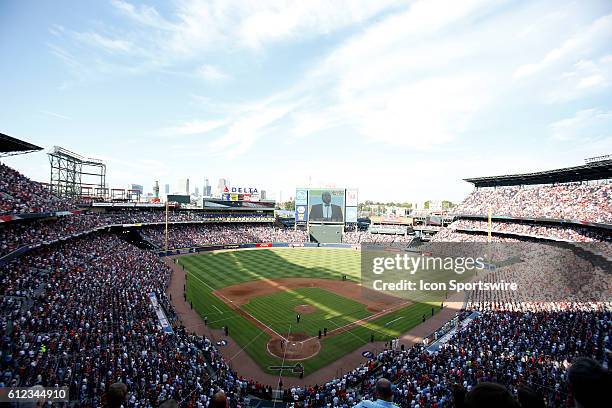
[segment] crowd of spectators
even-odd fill
[[[457,214],[470,215],[487,215],[490,208],[493,215],[500,216],[525,217],[533,217],[575,220],[597,223],[612,224],[612,184],[606,183],[598,184],[567,184],[536,186],[521,186],[499,187],[492,189],[480,189],[473,192],[453,211]]]
[[[60,211],[74,208],[74,204],[67,200],[61,199],[55,196],[39,183],[32,181],[17,171],[1,163],[0,164],[0,215],[9,214],[17,214]]]
[[[0,227],[0,256],[5,255],[24,245],[34,245],[69,237],[95,229],[114,225],[144,223],[165,223],[165,211],[157,211],[126,210],[128,211],[98,212],[87,212],[83,211],[63,216],[42,219],[28,220],[6,223]],[[170,211],[168,215],[168,221],[172,223],[177,222],[196,222],[200,221],[213,222],[219,221],[226,222],[258,222],[267,216],[252,214],[245,216],[237,216],[229,214],[211,214],[198,211]]]
[[[207,221],[211,222],[218,221],[248,222],[253,221],[274,221],[274,216],[270,214],[256,213],[249,213],[239,214],[220,212],[206,212],[195,210],[172,210],[168,212],[168,222],[190,222]],[[153,210],[131,209],[120,210],[98,213],[98,217],[102,217],[103,222],[107,224],[122,224],[145,223],[158,223],[166,221],[166,212],[162,209]]]
[[[246,393],[247,383],[231,372],[218,352],[208,339],[188,334],[177,322],[171,304],[165,293],[171,270],[153,254],[139,249],[107,232],[41,248],[2,267],[1,293],[4,297],[2,320],[3,335],[0,340],[1,366],[0,386],[25,386],[36,385],[69,387],[70,399],[84,406],[102,406],[105,392],[112,383],[121,382],[128,386],[127,406],[156,406],[170,397],[189,405],[205,407],[209,398],[221,387],[227,392],[234,407]],[[175,324],[175,335],[164,334],[149,298],[149,293],[154,293],[171,321]]]
[[[240,214],[220,212],[208,212],[189,210],[170,210],[167,215],[163,208],[135,209],[104,209],[96,211],[77,210],[72,201],[56,197],[40,184],[29,179],[10,167],[0,163],[0,214],[15,215],[26,213],[52,213],[61,211],[66,213],[62,215],[54,215],[48,217],[19,220],[0,224],[0,257],[26,245],[36,245],[70,237],[74,235],[117,224],[157,223],[170,222],[246,222],[271,222],[275,219],[272,214],[256,213]]]
[[[283,228],[276,228],[270,225],[260,226],[252,224],[188,224],[186,225],[174,225],[168,229],[168,248],[182,248],[215,245],[246,243],[285,242],[292,243],[304,243],[307,239],[306,231]],[[147,237],[160,248],[165,247],[165,228],[158,226],[142,228],[142,234]]]
[[[442,229],[432,237],[431,242],[482,242],[480,243],[488,242],[489,238],[486,234],[478,234],[456,231],[450,228]],[[508,236],[491,235],[491,242],[512,242],[514,243],[521,242],[520,238],[506,237]]]
[[[536,242],[523,242],[514,244],[496,245],[491,249],[500,253],[504,251],[512,262],[504,262],[504,254],[494,256],[496,264],[505,265],[489,271],[479,278],[484,282],[515,282],[518,289],[511,291],[501,289],[474,292],[475,297],[468,298],[470,308],[475,309],[481,308],[486,302],[495,305],[518,303],[530,305],[534,304],[540,309],[544,303],[551,305],[561,302],[572,302],[581,303],[610,301],[612,297],[612,279],[609,262],[599,263],[597,258],[568,246],[549,245]]]
[[[500,222],[494,221],[490,224],[492,233],[499,233],[514,234],[535,237],[539,237],[556,239],[573,242],[612,242],[609,235],[593,229],[568,225],[561,226],[529,223],[507,222]],[[460,219],[450,224],[448,228],[456,230],[465,230],[488,231],[489,226],[487,221],[464,219]]]
[[[68,386],[72,402],[81,406],[105,406],[112,383],[126,384],[125,408],[157,406],[171,398],[181,406],[205,408],[222,389],[231,408],[247,406],[250,397],[269,398],[278,384],[260,384],[231,370],[214,344],[207,338],[190,333],[190,328],[182,327],[166,291],[172,270],[152,252],[143,250],[104,230],[38,247],[0,267],[0,386]],[[457,395],[465,395],[464,404],[468,407],[485,383],[499,383],[510,397],[528,394],[551,407],[574,407],[574,399],[602,402],[609,391],[609,366],[612,350],[612,304],[610,300],[612,285],[609,272],[570,248],[528,243],[520,239],[494,236],[494,241],[519,243],[520,261],[504,264],[481,277],[485,281],[513,280],[525,289],[521,291],[474,291],[469,294],[460,317],[478,314],[470,323],[458,326],[435,352],[421,344],[404,350],[389,346],[349,372],[320,385],[284,389],[284,400],[303,407],[349,407],[380,394],[379,377],[390,380],[388,399],[404,407],[418,408],[458,406]],[[304,242],[307,238],[305,232],[250,224],[189,224],[171,227],[172,247],[244,242]],[[82,214],[69,218],[24,224],[1,230],[2,252],[24,242],[39,243],[102,225],[132,222],[143,213],[134,214]],[[583,387],[568,387],[568,368],[570,381],[580,385],[580,370],[570,371],[580,356],[587,356],[603,380],[591,382],[590,392],[582,394]],[[345,235],[345,242],[406,239],[410,237],[354,231]],[[449,227],[437,233],[435,240],[487,240],[486,235],[461,232]],[[15,194],[25,206],[11,204],[9,211],[48,208],[38,202],[39,194]],[[175,332],[165,333],[149,296],[154,294]],[[144,234],[160,245],[165,239],[162,227],[143,227]],[[598,210],[587,206],[583,212],[599,220]],[[52,227],[63,230],[58,236]]]
[[[269,225],[265,226],[259,226],[251,224],[237,224],[233,225],[219,224],[193,224],[189,225],[174,225],[168,229],[168,247],[172,249],[222,244],[272,242],[303,243],[308,241],[308,234],[304,230],[288,228],[277,228]],[[341,242],[351,244],[357,244],[365,242],[391,243],[402,242],[410,242],[413,237],[408,235],[403,235],[372,233],[368,231],[345,231]],[[143,234],[161,248],[165,246],[165,229],[160,227],[148,227],[143,229]]]
[[[91,230],[97,227],[103,222],[101,218],[94,214],[77,214],[57,218],[28,220],[6,223],[0,227],[0,256],[5,255],[25,245],[35,245],[53,241]]]
[[[610,347],[608,334],[612,317],[610,309],[596,305],[591,309],[569,306],[555,312],[543,312],[534,308],[510,304],[515,310],[500,308],[482,311],[472,322],[456,332],[451,339],[436,352],[432,353],[425,351],[423,346],[413,348],[404,353],[385,351],[378,356],[379,363],[384,364],[381,374],[396,383],[395,401],[406,407],[422,407],[451,406],[453,388],[458,385],[468,391],[481,382],[492,382],[505,385],[515,396],[523,386],[533,388],[550,407],[574,406],[564,376],[573,359],[583,355],[590,355],[603,360],[606,347]],[[599,390],[600,395],[604,395],[605,390]]]
[[[249,214],[241,217],[229,214],[212,214],[199,211],[170,211],[168,218],[169,223],[181,222],[186,224],[171,224],[169,230],[169,248],[179,248],[218,244],[225,244],[245,242],[280,242],[301,243],[309,241],[306,231],[287,228],[276,228],[270,223],[257,223],[269,215]],[[0,257],[26,245],[36,245],[70,237],[74,235],[113,225],[145,223],[165,223],[165,211],[128,210],[126,211],[100,212],[83,211],[64,216],[6,223],[0,227]],[[364,242],[409,242],[413,237],[409,235],[385,234],[357,230],[344,232],[343,243],[358,244]],[[143,227],[143,232],[161,247],[165,247],[165,237],[164,228],[160,226]],[[196,223],[199,221],[206,221],[212,224]]]
[[[521,253],[521,260],[489,271],[480,278],[485,282],[516,282],[521,289],[517,291],[499,290],[494,291],[476,290],[470,292],[466,302],[466,313],[476,312],[477,316],[469,323],[458,327],[451,337],[436,351],[429,352],[424,345],[411,348],[406,352],[386,350],[377,356],[377,363],[383,365],[379,374],[396,384],[394,401],[406,407],[452,406],[454,389],[458,387],[469,393],[478,383],[491,382],[501,384],[520,399],[521,393],[528,389],[546,406],[560,407],[575,406],[567,380],[567,369],[581,356],[588,356],[599,362],[607,370],[612,359],[612,301],[612,280],[610,274],[567,247],[522,241],[509,249],[507,245],[497,248],[510,254]],[[609,391],[599,386],[592,397],[596,401]],[[364,399],[368,397],[368,390],[362,390]],[[371,376],[368,384],[372,384],[375,376]]]
[[[344,232],[342,241],[345,243],[354,244],[358,244],[366,242],[389,243],[410,242],[414,236],[411,235],[395,234],[373,233],[368,230],[357,230],[357,231]]]
[[[209,339],[189,334],[177,321],[165,292],[171,270],[151,253],[137,248],[106,232],[95,234],[40,248],[1,267],[2,329],[5,334],[0,343],[2,371],[0,386],[61,385],[69,387],[71,398],[85,406],[103,405],[105,392],[112,383],[121,382],[128,386],[127,407],[154,406],[170,397],[186,405],[205,407],[216,391],[223,389],[232,407],[240,406],[250,396],[271,397],[270,387],[242,378],[228,367]],[[551,293],[567,287],[567,282],[554,278],[569,261],[579,266],[582,261],[562,248],[539,254],[537,247],[523,258],[538,263],[527,269],[533,276],[520,276],[517,265],[510,265],[491,274],[490,279],[512,279],[528,284],[532,298],[518,299],[507,291],[484,295],[481,291],[468,298],[467,312],[476,311],[480,313],[474,321],[458,330],[437,352],[431,353],[422,345],[404,351],[388,348],[345,375],[318,386],[287,388],[284,393],[285,399],[306,406],[351,406],[361,400],[373,397],[377,378],[383,376],[393,383],[394,402],[410,407],[431,407],[450,406],[454,386],[459,385],[469,392],[479,382],[490,381],[502,384],[515,394],[525,386],[533,387],[550,406],[571,406],[571,396],[564,373],[574,359],[584,354],[608,366],[611,351],[612,305],[608,302],[583,303],[538,297],[544,284]],[[174,335],[164,335],[148,297],[153,292],[176,329]],[[601,274],[597,280],[579,275],[577,280],[595,285],[582,288],[589,293],[602,289],[595,283],[607,278]],[[246,234],[236,225],[235,236],[241,238]]]
[[[539,238],[577,243],[590,251],[612,259],[612,239],[610,234],[592,228],[580,227],[569,225],[560,226],[556,225],[506,221],[493,221],[491,224],[492,242],[516,242],[522,237]],[[461,219],[455,221],[435,235],[433,241],[438,242],[467,242],[474,241],[487,242],[489,226],[487,221],[467,219]]]

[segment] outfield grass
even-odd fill
[[[211,252],[180,257],[178,262],[184,266],[188,274],[187,295],[202,318],[206,316],[211,327],[218,328],[228,325],[230,329],[230,337],[236,342],[267,372],[274,373],[267,366],[282,364],[281,360],[268,354],[266,347],[269,337],[251,322],[237,313],[211,293],[215,290],[234,284],[267,278],[279,278],[296,277],[341,280],[342,275],[346,275],[349,280],[358,282],[360,273],[360,252],[351,249],[303,248],[273,248],[267,249]],[[315,313],[303,315],[298,330],[293,327],[292,331],[316,335],[319,328],[326,327],[331,330],[371,315],[362,304],[318,288],[301,288],[252,299],[241,308],[280,333],[287,333],[289,324],[295,325],[295,305],[311,304],[318,309]],[[376,340],[387,340],[400,335],[420,323],[422,315],[430,316],[432,303],[416,303],[340,334],[323,338],[321,351],[314,357],[302,362],[307,374],[325,366],[370,341],[370,336],[374,334]]]

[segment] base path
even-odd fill
[[[174,257],[167,257],[163,260],[172,268],[173,272],[167,291],[180,321],[185,327],[187,332],[207,337],[215,343],[220,340],[225,339],[230,343],[225,347],[218,347],[226,362],[244,378],[252,379],[266,385],[276,386],[279,379],[278,375],[266,373],[259,366],[242,348],[229,337],[224,336],[223,330],[210,328],[206,326],[196,311],[190,308],[189,303],[184,301],[183,294],[183,288],[186,282],[186,271],[179,265],[174,263]],[[326,366],[312,373],[307,373],[303,379],[283,375],[283,383],[285,387],[300,386],[307,386],[324,383],[354,369],[368,360],[361,353],[368,351],[375,354],[385,349],[385,342],[375,342],[366,344]],[[400,342],[408,347],[421,342],[427,336],[453,318],[462,305],[462,302],[446,302],[444,309],[433,316],[420,325],[412,329],[400,338]]]

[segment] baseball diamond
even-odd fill
[[[271,248],[252,250],[219,251],[180,257],[178,262],[185,267],[187,300],[211,328],[228,329],[230,337],[267,373],[278,372],[270,367],[279,366],[288,361],[300,361],[306,373],[311,373],[329,364],[374,339],[378,341],[390,341],[422,322],[422,316],[429,313],[435,303],[417,303],[379,293],[368,293],[358,284],[360,251],[345,249],[310,248]]]

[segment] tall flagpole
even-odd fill
[[[169,208],[168,201],[166,198],[166,203],[165,222],[165,250],[167,254],[168,248],[168,214]]]

